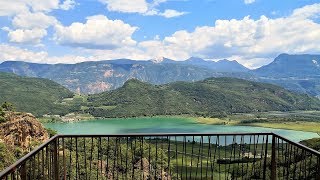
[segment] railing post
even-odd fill
[[[277,166],[276,157],[276,138],[274,134],[272,136],[272,148],[271,163],[271,180],[276,180],[277,170],[276,171]]]
[[[53,175],[55,180],[58,180],[59,178],[59,172],[58,157],[58,138],[56,137],[53,142],[54,143],[53,156]]]

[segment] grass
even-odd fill
[[[320,111],[297,111],[281,112],[274,111],[270,112],[256,113],[257,114],[252,113],[236,114],[230,115],[224,118],[214,118],[194,117],[193,120],[198,123],[206,124],[211,125],[232,125],[253,126],[271,128],[280,129],[295,130],[300,131],[320,133],[320,121],[319,119],[320,115]]]
[[[265,127],[269,128],[282,129],[295,130],[302,131],[306,131],[311,132],[320,133],[320,123],[316,122],[304,122],[298,121],[300,122],[292,122],[274,123],[255,123],[247,124],[245,125],[254,126]]]

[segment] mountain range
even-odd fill
[[[24,76],[46,78],[54,81],[66,87],[74,92],[88,94],[92,94],[115,89],[122,86],[127,80],[134,78],[154,84],[163,84],[176,81],[188,81],[190,82],[204,79],[210,77],[221,77],[225,76],[232,77],[237,77],[248,76],[243,73],[249,70],[235,61],[227,61],[227,60],[216,62],[212,61],[196,60],[194,57],[186,61],[174,61],[163,57],[160,62],[152,60],[148,61],[140,61],[125,59],[112,60],[92,62],[86,62],[74,64],[41,64],[16,61],[7,61],[0,64],[0,72],[9,72]]]
[[[307,93],[313,96],[320,96],[320,55],[314,55],[304,54],[298,55],[280,54],[273,62],[254,70],[251,70],[243,66],[234,60],[207,61],[196,57],[192,57],[184,61],[176,61],[166,58],[159,58],[147,61],[124,59],[110,60],[91,62],[85,62],[74,64],[46,64],[32,63],[17,61],[6,61],[0,64],[0,72],[9,72],[24,76],[33,77],[39,77],[52,80],[62,85],[72,91],[81,94],[93,94],[116,89],[122,86],[128,80],[134,78],[149,83],[158,85],[178,81],[192,82],[201,80],[211,77],[234,77],[261,82],[272,83],[297,92]]]
[[[298,55],[280,54],[274,61],[267,65],[252,71],[252,73],[256,76],[258,81],[266,82],[276,84],[291,90],[304,93],[307,93],[314,96],[320,96],[320,55],[302,54]]]

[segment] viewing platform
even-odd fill
[[[295,179],[320,179],[320,153],[305,146],[273,133],[237,133],[215,134],[184,133],[182,134],[133,134],[111,135],[56,135],[0,173],[0,179],[12,180],[41,179],[108,179],[112,180],[127,179],[162,180],[187,179]]]

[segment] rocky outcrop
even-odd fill
[[[5,117],[7,121],[5,123],[1,123],[0,126],[0,142],[6,143],[5,144],[9,147],[20,147],[23,151],[27,151],[31,149],[33,145],[37,145],[42,143],[47,140],[49,138],[48,134],[46,130],[43,126],[32,114],[26,113],[17,113],[9,112],[11,113],[7,113]]]

